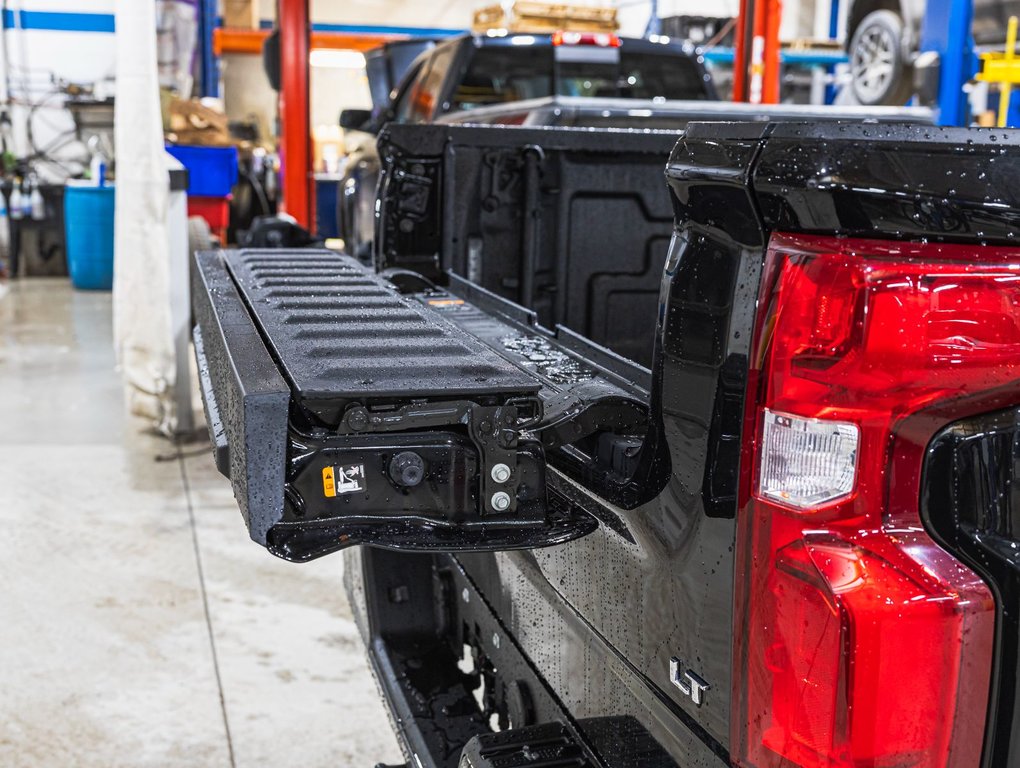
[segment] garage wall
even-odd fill
[[[312,22],[376,26],[383,23],[394,26],[466,28],[469,24],[475,9],[499,0],[436,0],[429,2],[417,0],[309,0]],[[276,0],[260,0],[260,18],[274,20],[276,11]]]
[[[223,85],[224,105],[228,115],[235,119],[256,119],[264,136],[274,135],[278,94],[271,88],[263,70],[261,56],[230,54],[221,59]],[[369,109],[371,104],[367,80],[362,70],[314,67],[310,70],[311,126],[337,124],[340,110],[346,108]]]
[[[816,6],[828,17],[831,0],[783,0],[783,11],[780,35],[782,39],[791,39],[813,36]],[[739,12],[740,0],[658,0],[659,16],[664,18],[677,15],[710,16],[721,17],[734,16]],[[621,24],[621,33],[630,36],[642,36],[650,16],[651,2],[621,0],[617,3]]]
[[[3,34],[14,94],[19,103],[12,111],[15,149],[22,155],[31,151],[26,124],[31,113],[35,146],[44,147],[74,127],[70,115],[60,108],[63,99],[53,93],[52,76],[86,84],[113,77],[116,51],[111,41],[112,19],[116,0],[8,0],[7,28]],[[376,27],[382,25],[415,27],[468,28],[475,8],[495,0],[436,0],[426,3],[421,0],[310,0],[313,23]],[[226,55],[223,60],[226,107],[232,117],[256,116],[266,133],[270,135],[275,121],[276,95],[269,87],[258,56]],[[340,109],[369,107],[370,103],[365,74],[356,70],[317,68],[312,71],[312,125],[335,125]],[[784,0],[783,38],[811,36],[815,25],[816,1],[826,18],[830,0]],[[740,0],[659,0],[659,15],[731,15],[737,12]],[[623,34],[638,36],[644,33],[652,3],[640,0],[618,0]],[[258,0],[261,19],[271,21],[275,18],[276,0]],[[72,146],[53,151],[60,158],[86,157],[81,147]],[[110,29],[86,31],[75,27],[92,25],[102,27],[104,18],[110,20]],[[14,29],[12,21],[22,18],[26,29]],[[43,28],[64,25],[65,29]]]
[[[497,0],[439,0],[427,3],[416,0],[309,0],[312,23],[375,27],[383,26],[466,29],[470,26],[475,9]],[[223,58],[223,76],[226,107],[230,116],[241,118],[256,114],[262,126],[271,127],[275,121],[276,96],[263,75],[258,57],[229,55]],[[342,108],[364,108],[370,106],[367,81],[361,71],[314,68],[311,81],[312,125],[334,126]],[[659,0],[659,16],[686,15],[735,15],[739,9],[739,0]],[[816,0],[784,0],[782,37],[790,38],[811,36],[814,26]],[[617,0],[622,34],[630,36],[643,36],[653,5],[647,0]],[[265,25],[275,20],[277,0],[259,0],[259,15]],[[827,17],[830,0],[817,0]],[[609,6],[615,4],[610,0],[602,4]]]
[[[27,123],[31,116],[35,146],[45,148],[58,137],[75,128],[70,114],[62,109],[63,97],[54,92],[52,77],[65,79],[79,84],[113,79],[116,61],[112,30],[115,0],[9,0],[3,36],[7,64],[0,60],[0,67],[10,76],[12,96],[17,102],[12,111],[13,135],[16,153],[23,155],[30,152]],[[86,157],[81,146],[69,146],[52,152],[54,156],[63,159]],[[62,174],[55,166],[41,166],[41,171],[50,178],[59,178]],[[93,31],[83,31],[80,27],[94,27]],[[20,30],[15,25],[20,21],[24,26]]]
[[[486,0],[439,0],[427,3],[415,0],[310,0],[311,22],[319,24],[338,24],[376,28],[381,26],[425,28],[464,29],[469,27],[475,9],[484,4]],[[273,128],[276,120],[276,96],[264,75],[260,58],[256,56],[229,54],[222,58],[223,90],[226,110],[231,117],[242,118],[254,116],[264,128]],[[371,108],[367,79],[361,70],[326,67],[312,67],[311,82],[311,126],[336,126],[341,108]],[[260,0],[259,15],[263,23],[276,21],[276,0]]]

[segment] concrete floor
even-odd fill
[[[17,283],[0,302],[0,561],[0,760],[4,768],[51,766],[236,766],[369,767],[378,762],[401,762],[341,586],[341,559],[335,556],[302,566],[278,561],[249,540],[227,482],[217,474],[208,452],[186,457],[124,412],[120,381],[113,364],[110,294],[73,292],[64,280],[34,280]]]

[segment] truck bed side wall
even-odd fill
[[[669,132],[596,132],[567,129],[493,129],[449,126],[391,126],[380,141],[385,168],[377,233],[377,259],[380,267],[408,267],[440,279],[449,269],[495,292],[536,310],[544,326],[563,325],[647,367],[650,363],[658,287],[673,222],[662,171],[663,161],[678,136]]]

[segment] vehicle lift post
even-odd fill
[[[965,86],[979,70],[972,33],[973,9],[973,0],[946,0],[942,2],[929,2],[922,25],[917,65],[920,70],[937,67],[938,77],[937,102],[937,121],[940,126],[965,126],[969,124],[970,112]]]
[[[748,101],[752,103],[773,104],[779,102],[780,88],[780,48],[779,33],[782,10],[782,0],[741,0],[735,35],[736,45],[734,63],[733,100],[738,101]]]
[[[309,60],[310,39],[309,0],[278,0],[277,8],[280,39],[280,73],[279,114],[281,137],[283,208],[300,226],[311,229],[314,223],[311,214],[312,207],[311,148],[309,81],[310,77]]]
[[[750,50],[752,41],[754,0],[741,0],[740,8],[737,16],[734,40],[735,44],[733,72],[733,86],[732,97],[735,102],[747,102],[747,55]]]

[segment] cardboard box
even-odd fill
[[[222,0],[223,22],[226,28],[259,29],[259,0]]]
[[[473,31],[482,32],[492,29],[504,29],[512,33],[549,33],[559,30],[612,33],[618,29],[617,9],[595,5],[564,3],[547,3],[524,0],[517,0],[511,3],[488,6],[474,12]]]

